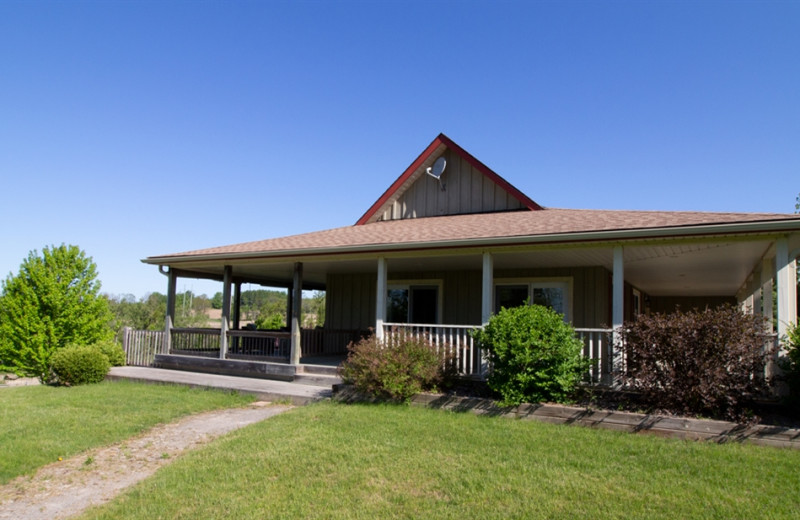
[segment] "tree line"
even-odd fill
[[[167,296],[156,291],[137,300],[134,295],[103,295],[113,316],[111,327],[116,331],[129,327],[139,330],[162,330],[165,324]],[[240,300],[240,321],[252,324],[259,329],[278,329],[286,326],[287,294],[284,290],[242,290]],[[191,290],[176,293],[175,304],[175,327],[200,327],[219,326],[219,322],[209,318],[208,311],[212,309],[222,310],[222,293],[218,292],[210,298],[203,294],[194,294]],[[310,328],[323,325],[325,317],[325,292],[315,291],[308,295],[304,296],[302,304],[303,326]]]

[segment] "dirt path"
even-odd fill
[[[43,467],[33,476],[21,476],[0,488],[0,519],[15,519],[38,520],[70,518],[91,506],[109,501],[121,491],[147,477],[185,451],[198,447],[225,433],[265,419],[292,408],[261,402],[246,408],[207,412],[184,418],[174,423],[158,426],[140,435],[118,444],[94,449],[71,458]]]

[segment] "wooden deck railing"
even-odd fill
[[[389,344],[403,337],[409,336],[416,339],[425,338],[442,350],[442,352],[452,355],[456,361],[459,375],[482,377],[485,372],[485,364],[474,340],[473,333],[482,327],[471,325],[410,324],[404,323],[384,323],[384,336]]]
[[[281,331],[229,330],[228,335],[228,358],[258,358],[271,361],[288,361],[290,353],[290,333]],[[343,355],[347,353],[347,346],[352,342],[356,342],[371,332],[367,330],[316,328],[318,329],[301,329],[302,356]],[[202,328],[173,328],[170,336],[171,348],[170,353],[208,357],[219,357],[221,334],[220,329]],[[129,366],[152,366],[155,354],[163,352],[164,331],[147,331],[125,328],[120,335]]]
[[[148,366],[152,365],[156,353],[160,353],[163,345],[164,331],[136,330],[129,327],[122,328],[121,337],[123,348],[126,354],[126,364],[132,366]]]
[[[403,334],[427,338],[445,351],[452,353],[456,359],[459,374],[472,377],[485,377],[488,366],[473,338],[474,331],[481,326],[460,325],[384,323],[384,335],[391,341]],[[229,332],[229,357],[249,357],[289,360],[290,333],[275,331],[255,331],[238,330]],[[614,350],[611,329],[601,328],[575,328],[576,332],[584,343],[583,355],[594,361],[585,379],[591,384],[613,385]],[[345,354],[348,343],[356,341],[369,332],[357,330],[303,329],[302,333],[303,355]],[[162,351],[164,331],[144,331],[125,328],[122,333],[122,341],[128,365],[147,366],[152,365],[155,354]],[[172,330],[172,352],[189,355],[208,356],[219,356],[220,329],[199,329],[177,328]],[[763,351],[766,363],[764,374],[755,376],[771,379],[776,373],[779,348],[777,335],[769,334],[765,336]]]
[[[485,377],[488,366],[480,350],[475,343],[472,334],[482,326],[471,325],[409,324],[403,323],[384,323],[384,335],[389,343],[405,334],[418,338],[423,337],[457,356],[458,364],[458,374],[466,376]],[[612,337],[612,329],[596,328],[575,328],[576,332],[584,343],[584,356],[592,359],[593,363],[587,375],[587,382],[594,384],[611,384],[613,346]]]

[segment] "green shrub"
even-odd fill
[[[675,413],[707,416],[744,421],[752,420],[749,408],[753,399],[764,394],[768,387],[763,377],[765,360],[762,351],[765,342],[763,317],[743,314],[738,308],[727,305],[715,309],[667,314],[640,315],[635,322],[626,325],[621,332],[626,364],[621,375],[624,385],[640,392],[645,401],[655,408]]]
[[[105,355],[109,362],[110,366],[124,366],[126,363],[126,355],[122,347],[119,343],[112,341],[105,342],[101,342],[94,345]]]
[[[60,384],[70,386],[100,382],[104,379],[110,368],[109,361],[100,349],[95,346],[70,345],[56,351],[51,358],[51,369],[56,381]]]
[[[487,353],[491,368],[487,383],[490,388],[501,396],[504,405],[517,405],[523,402],[566,401],[588,369],[590,361],[582,356],[583,343],[576,335],[573,327],[563,321],[563,316],[546,307],[538,305],[526,305],[503,310],[491,317],[486,326],[475,334],[481,348]]]
[[[277,313],[273,314],[260,316],[255,320],[255,325],[258,330],[278,330],[286,327],[286,321],[283,315]]]
[[[779,364],[784,373],[782,378],[786,381],[789,391],[788,400],[790,404],[800,407],[800,321],[788,329],[786,338],[783,342],[783,346],[785,353],[779,360]]]
[[[434,390],[441,386],[449,383],[454,371],[453,357],[445,352],[446,348],[439,350],[427,340],[395,333],[386,343],[380,341],[374,335],[348,346],[348,357],[338,370],[344,382],[351,384],[360,391],[372,396],[399,401],[406,401],[416,394],[428,390]]]

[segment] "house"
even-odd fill
[[[231,364],[234,359],[278,361],[295,367],[308,355],[341,354],[348,342],[371,328],[380,338],[399,328],[423,334],[458,351],[461,373],[480,376],[484,367],[469,333],[502,306],[520,305],[527,300],[551,306],[565,315],[586,341],[586,354],[601,360],[593,379],[607,382],[614,351],[606,336],[637,313],[703,308],[729,302],[774,319],[778,336],[797,318],[795,259],[800,253],[800,215],[776,214],[553,209],[540,205],[441,133],[363,214],[353,226],[147,258],[143,262],[156,265],[168,276],[167,333],[163,353],[207,354]],[[290,331],[240,331],[236,304],[219,331],[173,328],[175,287],[178,276],[222,280],[226,311],[237,300],[242,282],[289,288]],[[322,330],[300,330],[300,289],[323,289],[326,294],[326,318]],[[773,302],[773,282],[777,288],[777,302]]]

